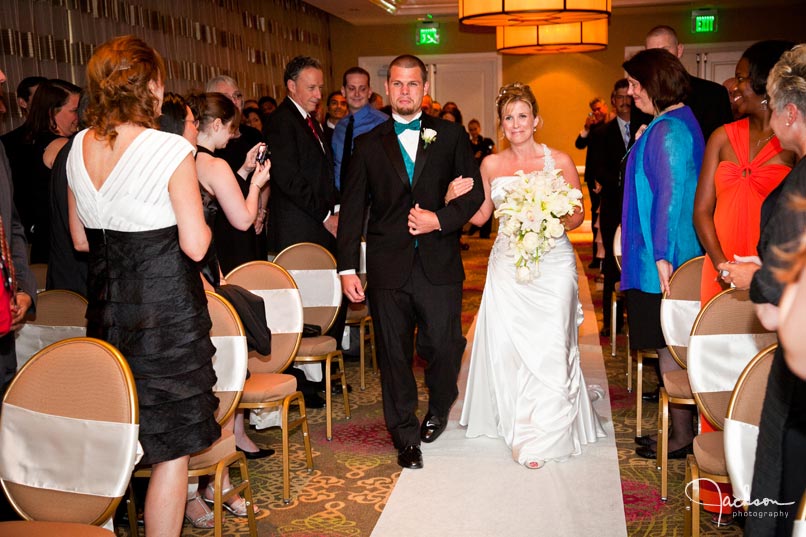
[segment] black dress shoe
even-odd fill
[[[428,443],[432,442],[438,438],[445,429],[448,421],[447,417],[438,417],[429,412],[425,417],[422,423],[420,431],[420,436],[422,441]]]
[[[331,385],[331,394],[336,395],[342,395],[343,391],[342,385],[339,383],[335,383]],[[351,385],[347,383],[347,389],[348,393],[352,393],[353,389]]]
[[[311,408],[316,409],[324,408],[326,405],[326,400],[318,395],[316,394],[305,394],[304,396],[306,408],[311,409]]]
[[[245,457],[250,460],[260,459],[274,455],[276,450],[269,448],[264,449],[260,448],[255,452],[246,451],[236,446],[236,450],[244,453]]]
[[[644,401],[653,402],[658,402],[659,400],[659,389],[657,388],[653,391],[649,392],[645,392],[642,394],[642,398]]]
[[[610,331],[609,322],[606,322],[604,326],[600,331],[599,333],[600,337],[610,337]]]
[[[638,446],[646,446],[653,447],[657,444],[657,440],[653,439],[648,435],[641,436],[637,436],[633,439]]]
[[[423,466],[422,454],[419,446],[411,445],[399,451],[398,454],[397,461],[399,465],[404,468],[415,469],[421,469]]]
[[[668,453],[668,459],[684,459],[688,455],[693,453],[693,444],[689,444],[678,449]],[[655,448],[650,446],[638,446],[635,451],[638,456],[648,459],[657,459],[657,452]]]

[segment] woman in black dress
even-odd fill
[[[165,66],[159,54],[139,38],[123,35],[98,46],[88,64],[87,73],[89,101],[86,120],[89,129],[77,133],[68,160],[70,228],[76,250],[89,252],[87,334],[108,341],[122,351],[134,373],[140,409],[140,441],[145,452],[142,462],[154,466],[145,503],[145,521],[148,535],[179,536],[183,519],[189,455],[209,447],[221,434],[214,413],[219,402],[211,390],[217,379],[211,362],[215,351],[209,336],[211,324],[196,262],[205,255],[212,235],[204,220],[191,143],[179,136],[155,130],[164,90]]]

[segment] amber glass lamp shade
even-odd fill
[[[463,24],[489,26],[517,26],[522,25],[531,26],[538,25],[577,22],[608,18],[612,10],[612,0],[459,0],[459,19]]]
[[[607,49],[608,37],[608,19],[560,24],[549,24],[537,26],[518,26],[500,27],[496,29],[497,49],[502,54],[528,54],[589,52]]]

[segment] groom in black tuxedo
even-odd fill
[[[343,188],[338,239],[338,262],[344,294],[354,303],[365,300],[361,283],[354,270],[358,268],[364,208],[369,205],[366,260],[368,289],[378,343],[385,420],[398,453],[398,464],[405,468],[422,468],[421,441],[432,442],[442,433],[447,423],[449,411],[458,394],[457,379],[466,342],[461,329],[461,304],[464,275],[459,240],[461,229],[485,199],[478,167],[474,159],[467,134],[459,125],[421,114],[422,97],[429,90],[424,63],[417,57],[403,54],[391,62],[385,84],[394,117],[357,139]],[[418,392],[412,369],[415,327],[417,331],[416,351],[426,362],[425,381],[429,391],[428,411],[421,425],[417,418]],[[472,191],[445,204],[444,199],[450,182],[459,175],[475,179]]]

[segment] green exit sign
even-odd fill
[[[417,28],[417,32],[416,45],[436,45],[440,43],[440,36],[439,25],[436,23],[430,23],[428,24],[424,24]]]
[[[692,25],[692,33],[715,33],[718,28],[718,14],[716,10],[694,10],[691,15]]]

